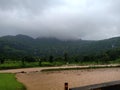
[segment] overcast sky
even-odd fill
[[[120,0],[0,0],[0,36],[7,35],[11,35],[22,34],[29,35],[33,37],[55,37],[61,39],[77,39],[81,38],[82,39],[93,40],[97,40],[118,36],[120,36]]]

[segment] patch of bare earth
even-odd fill
[[[31,72],[25,73],[20,73],[16,75],[17,79],[25,85],[26,85],[27,89],[28,90],[64,90],[64,83],[66,82],[70,83],[69,84],[70,89],[72,87],[77,87],[89,85],[93,84],[97,84],[106,82],[120,80],[120,68],[108,68],[106,69],[99,69],[83,70],[77,70],[65,71],[49,72],[37,72],[29,73]]]

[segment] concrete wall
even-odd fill
[[[120,90],[120,81],[113,81],[115,82],[111,82],[99,84],[87,86],[84,87],[72,88],[69,90]]]

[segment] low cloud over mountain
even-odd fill
[[[0,36],[7,35],[25,34],[28,35],[35,37],[55,37],[61,39],[78,39],[78,38],[95,40],[108,38],[120,35],[120,8],[120,0],[0,0]]]

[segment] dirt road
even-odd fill
[[[32,68],[28,68],[16,69],[2,70],[0,70],[0,73],[18,73],[23,71],[28,73],[29,72],[38,72],[44,69],[55,69],[59,68],[57,69],[62,68],[83,68],[96,67],[104,67],[109,66],[107,67],[111,66],[109,67],[113,66],[112,67],[120,66],[119,64],[112,64],[108,65],[97,65],[83,66],[74,66],[76,65],[72,66],[66,66],[52,67],[44,67]]]
[[[76,67],[82,68],[86,68],[90,66],[61,66],[59,67],[44,67],[32,68],[28,68],[14,69],[4,70],[0,70],[0,73],[18,73],[23,71],[27,73],[32,72],[39,72],[44,69],[55,69],[59,68],[57,69],[62,68],[78,68]]]

